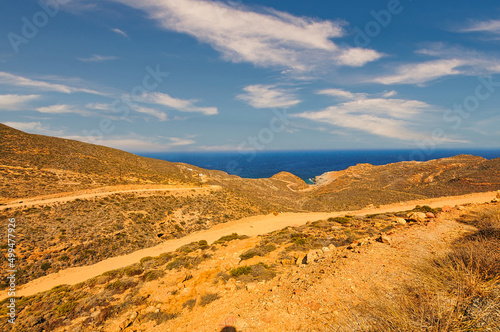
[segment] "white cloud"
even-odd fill
[[[172,150],[179,147],[191,145],[195,143],[195,141],[190,139],[184,139],[175,137],[167,138],[153,138],[132,134],[128,137],[119,136],[98,140],[94,140],[84,136],[64,136],[64,138],[76,140],[105,146],[131,152],[159,152]]]
[[[130,0],[113,0],[131,7],[144,11],[164,29],[191,35],[200,41],[209,44],[223,55],[226,60],[234,62],[248,62],[258,66],[267,67],[275,66],[293,69],[300,72],[311,70],[317,67],[318,63],[330,65],[335,63],[339,65],[360,66],[368,62],[376,60],[383,56],[375,51],[367,49],[342,49],[330,39],[344,36],[343,23],[295,16],[271,9],[263,9],[259,12],[251,10],[243,5],[232,5],[218,1],[196,0],[146,0],[142,1]]]
[[[393,96],[397,95],[397,91],[393,90],[388,91],[384,92],[382,96],[385,98],[393,97]]]
[[[43,125],[39,122],[2,122],[6,125],[13,128],[23,131],[31,133],[46,135],[55,136],[59,136],[63,134],[63,130],[56,131],[52,130],[47,126]]]
[[[89,89],[77,87],[73,87],[68,85],[61,84],[48,82],[47,81],[35,80],[21,76],[16,75],[5,72],[0,72],[0,84],[9,86],[13,86],[34,88],[38,90],[51,91],[63,93],[68,94],[80,92],[99,95],[105,95],[104,93]]]
[[[289,90],[278,88],[274,85],[251,85],[242,89],[247,93],[238,95],[237,98],[246,102],[255,108],[287,108],[299,104],[302,100],[297,99],[295,95]]]
[[[465,28],[461,28],[455,31],[462,32],[487,32],[496,34],[500,34],[500,20],[489,20],[487,21],[477,21],[470,24],[469,25],[469,26]]]
[[[167,139],[171,140],[170,141],[169,145],[172,146],[183,146],[195,144],[196,142],[195,140],[183,138],[171,137]]]
[[[146,107],[136,106],[138,107],[133,107],[133,110],[137,112],[149,115],[154,117],[163,122],[168,120],[168,117],[166,113],[159,111],[158,110]]]
[[[358,93],[354,93],[340,89],[326,89],[315,92],[318,94],[327,95],[343,99],[348,99],[346,100],[353,99],[359,99],[363,98],[367,95],[366,94]]]
[[[421,84],[441,77],[453,75],[458,75],[462,73],[458,68],[466,63],[462,60],[456,59],[443,59],[439,60],[434,60],[421,63],[403,65],[397,68],[395,74],[379,77],[373,80],[373,82],[389,85],[390,84]]]
[[[438,58],[418,63],[409,63],[395,66],[393,73],[368,80],[369,81],[388,85],[393,84],[414,84],[421,85],[427,82],[444,77],[462,75],[470,76],[487,75],[495,73],[500,73],[500,62],[496,57],[487,55],[476,51],[460,47],[448,47],[442,43],[431,43],[429,47],[417,50],[416,53],[424,56]]]
[[[129,37],[127,33],[122,30],[117,28],[114,28],[110,30],[122,36],[127,38]]]
[[[183,112],[192,112],[201,113],[207,115],[214,115],[218,114],[218,109],[215,107],[202,107],[193,105],[198,101],[196,100],[186,100],[173,97],[165,93],[154,92],[145,94],[139,101],[141,102],[159,105],[165,106]]]
[[[354,67],[359,67],[363,66],[367,63],[375,61],[379,59],[384,55],[376,51],[370,49],[358,48],[347,49],[342,51],[338,56],[337,61],[338,64],[343,65]]]
[[[128,109],[135,112],[149,115],[154,117],[163,122],[169,120],[167,114],[161,111],[151,108],[141,106],[133,103],[128,103]],[[89,103],[85,105],[86,108],[111,113],[116,113],[121,111],[118,109],[114,108],[112,104],[100,103]],[[122,116],[121,120],[126,120],[124,116]]]
[[[57,105],[53,105],[45,107],[40,107],[35,110],[41,113],[54,114],[77,114],[83,116],[92,116],[96,114],[94,113],[84,109],[80,109],[79,107],[72,105],[59,104]]]
[[[29,103],[34,100],[40,98],[40,95],[22,95],[8,94],[6,95],[0,95],[0,110],[9,110],[11,111],[26,108]]]
[[[115,56],[110,56],[94,55],[90,56],[92,57],[84,58],[78,58],[79,61],[86,62],[102,62],[116,60],[119,58]]]
[[[411,130],[410,128],[413,123],[413,119],[425,112],[433,111],[433,107],[427,103],[415,100],[376,98],[370,98],[365,94],[353,94],[346,91],[335,89],[319,91],[321,93],[350,99],[335,106],[331,106],[321,111],[300,113],[291,116],[307,119],[318,122],[331,124],[340,127],[353,129],[384,137],[405,140],[418,140],[427,138],[426,134]]]

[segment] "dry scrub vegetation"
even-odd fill
[[[415,268],[415,280],[410,281],[407,286],[401,293],[390,296],[378,294],[378,299],[372,302],[363,304],[357,308],[356,322],[352,322],[351,330],[380,331],[436,331],[500,331],[500,206],[469,212],[458,221],[477,227],[477,231],[460,239],[453,244],[448,253],[427,261]]]
[[[253,215],[268,213],[270,211],[247,199],[237,197],[226,190],[212,191],[209,195],[193,192],[182,195],[165,193],[144,196],[132,193],[116,194],[102,198],[78,200],[52,205],[25,208],[7,209],[0,211],[0,227],[6,226],[8,218],[16,218],[18,225],[17,230],[18,244],[16,250],[19,258],[17,280],[18,285],[65,268],[92,264],[107,258],[125,254],[156,245],[168,239],[179,238],[195,231],[207,229],[216,224]],[[0,287],[6,286],[7,279],[1,278]]]

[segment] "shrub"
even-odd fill
[[[60,315],[64,315],[72,311],[73,311],[76,306],[77,303],[74,301],[69,300],[64,303],[65,304],[60,305],[55,308],[58,314]]]
[[[251,258],[255,256],[260,256],[262,257],[271,252],[275,250],[276,250],[276,246],[274,244],[268,243],[270,244],[260,245],[247,251],[240,255],[241,260],[246,260]]]
[[[213,244],[220,244],[228,242],[235,240],[247,239],[250,236],[242,235],[241,236],[236,233],[233,233],[230,235],[223,236],[214,242]]]
[[[44,271],[46,271],[51,268],[51,264],[47,262],[43,263],[42,262],[41,269]]]
[[[161,312],[151,312],[141,315],[138,319],[139,321],[143,321],[148,322],[152,320],[154,320],[155,321],[157,325],[159,325],[167,321],[175,318],[180,314],[176,313],[173,313],[165,312],[159,311]]]
[[[187,309],[192,310],[196,304],[196,299],[190,299],[186,301],[183,304],[183,308],[189,308]]]
[[[215,301],[221,297],[216,293],[207,293],[201,297],[200,304],[200,306],[205,306],[214,301]]]
[[[153,281],[165,276],[165,271],[161,270],[150,270],[143,275],[142,279],[147,282]]]
[[[332,217],[328,218],[328,221],[331,222],[336,222],[342,224],[346,224],[351,222],[352,220],[352,218],[345,216],[343,217]]]
[[[231,276],[236,277],[238,277],[242,275],[246,275],[251,273],[251,267],[249,266],[240,266],[240,267],[233,269],[230,272]]]

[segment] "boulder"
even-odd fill
[[[378,242],[384,243],[390,245],[391,245],[391,241],[389,237],[387,235],[383,234],[381,234],[377,239]]]
[[[407,221],[403,218],[396,218],[395,222],[397,223],[395,224],[402,225],[406,225],[407,223]]]
[[[421,212],[412,212],[407,215],[407,219],[410,221],[419,222],[424,222],[426,219],[426,214]]]
[[[329,252],[331,250],[327,247],[323,247],[322,249],[323,253]]]
[[[308,260],[307,262],[307,255],[299,255],[296,259],[295,263],[298,267],[299,266],[303,264],[307,264]]]
[[[426,214],[426,218],[433,219],[437,217],[433,214],[435,213],[430,212],[427,212]]]

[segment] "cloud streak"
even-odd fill
[[[190,35],[202,42],[208,44],[221,53],[225,60],[238,63],[247,62],[262,67],[280,67],[300,72],[309,71],[317,67],[318,63],[325,65],[360,66],[379,59],[383,55],[371,49],[340,47],[330,39],[342,37],[345,33],[342,27],[344,23],[295,16],[272,9],[263,9],[259,12],[253,11],[242,5],[231,5],[217,1],[195,0],[146,0],[142,1],[128,0],[112,0],[145,12],[164,29]]]
[[[84,58],[78,58],[78,60],[82,62],[86,62],[90,63],[95,62],[95,63],[116,60],[119,58],[115,56],[110,56],[94,55],[90,56],[92,57]]]
[[[341,97],[349,100],[319,111],[303,112],[292,116],[318,122],[325,123],[344,128],[353,129],[378,136],[395,139],[406,140],[421,140],[427,137],[425,134],[411,130],[412,120],[413,119],[425,112],[433,111],[433,107],[427,103],[415,100],[395,99],[371,97],[366,94],[352,93],[343,90],[335,89],[321,90],[317,93]]]
[[[267,108],[288,108],[296,105],[301,102],[290,90],[278,88],[276,85],[251,85],[242,89],[247,93],[238,95],[237,99],[244,101],[253,107],[258,109]]]
[[[115,33],[120,35],[126,38],[129,38],[128,34],[122,30],[117,28],[115,28],[111,29],[112,32],[116,32]]]
[[[67,94],[78,93],[78,92],[99,95],[105,95],[107,94],[90,89],[75,87],[67,85],[49,82],[40,80],[36,80],[21,76],[12,74],[5,72],[0,72],[0,84],[4,85],[30,88],[34,88],[38,90],[58,92]]]
[[[5,95],[0,95],[0,110],[6,110],[11,111],[20,110],[26,108],[31,101],[35,100],[40,98],[40,95],[24,95],[9,94]]]
[[[174,109],[183,112],[188,112],[201,113],[205,115],[214,115],[218,114],[218,109],[215,107],[204,107],[196,106],[195,103],[199,100],[187,100],[183,99],[175,98],[165,93],[155,92],[146,94],[137,100],[140,102],[159,105]]]

